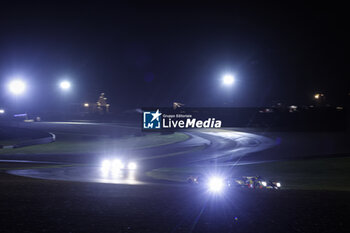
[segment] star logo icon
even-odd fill
[[[152,122],[155,120],[159,121],[159,116],[160,116],[163,114],[159,112],[159,109],[156,109],[158,110],[154,113],[151,113],[152,117],[151,123]]]

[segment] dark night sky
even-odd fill
[[[153,4],[143,5],[112,5],[99,3],[93,4],[30,4],[2,5],[0,11],[0,80],[2,88],[10,76],[21,74],[31,84],[29,93],[25,100],[28,105],[40,102],[46,107],[52,106],[57,99],[68,98],[73,102],[84,101],[95,101],[100,92],[105,92],[113,106],[124,107],[159,106],[169,106],[174,100],[183,102],[189,106],[222,106],[226,102],[231,106],[253,106],[270,105],[275,101],[282,101],[291,104],[309,103],[312,96],[316,91],[323,91],[330,101],[342,102],[349,91],[349,79],[345,71],[345,34],[348,29],[346,21],[345,7],[340,5],[288,5],[284,6],[251,4],[247,6],[230,5],[190,4],[171,6]],[[68,75],[73,82],[75,91],[68,96],[63,96],[56,88],[57,83],[63,75]],[[235,86],[230,89],[222,87],[219,79],[222,74],[229,71],[235,74],[237,81]],[[8,103],[10,97],[1,88],[0,102]]]

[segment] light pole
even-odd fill
[[[60,100],[60,107],[62,116],[64,119],[66,118],[68,113],[71,111],[69,102],[71,101],[70,99],[72,98],[71,93],[72,86],[71,82],[67,79],[60,79],[62,80],[58,83],[59,89],[60,89],[62,94]]]
[[[232,87],[234,86],[235,82],[235,78],[233,74],[229,73],[225,73],[225,74],[221,76],[221,83],[222,87],[220,88],[224,89],[219,91],[222,92],[224,96],[223,97],[223,105],[226,106],[230,106],[232,103],[232,95],[233,97]]]
[[[27,90],[27,84],[22,78],[17,76],[10,79],[7,85],[6,84],[8,94],[10,95],[10,99],[13,99],[10,102],[11,109],[15,110],[13,111],[18,111],[21,109],[21,105],[24,106],[23,101],[25,101],[25,99],[20,97],[22,97],[26,94]],[[20,101],[21,98],[21,102]]]

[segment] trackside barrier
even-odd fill
[[[20,148],[22,147],[36,145],[41,144],[45,144],[53,142],[56,140],[56,135],[52,133],[48,133],[50,134],[50,136],[42,138],[26,140],[13,145],[0,145],[0,149],[9,149]]]

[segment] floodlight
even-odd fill
[[[223,83],[223,84],[228,86],[233,84],[235,80],[233,75],[229,74],[225,74],[227,75],[224,75],[222,79]]]
[[[67,90],[71,88],[71,83],[68,81],[62,81],[60,84],[60,88],[64,90]]]
[[[14,80],[10,82],[8,88],[9,86],[9,91],[15,95],[19,95],[23,93],[26,89],[26,83],[21,80],[18,79]]]

